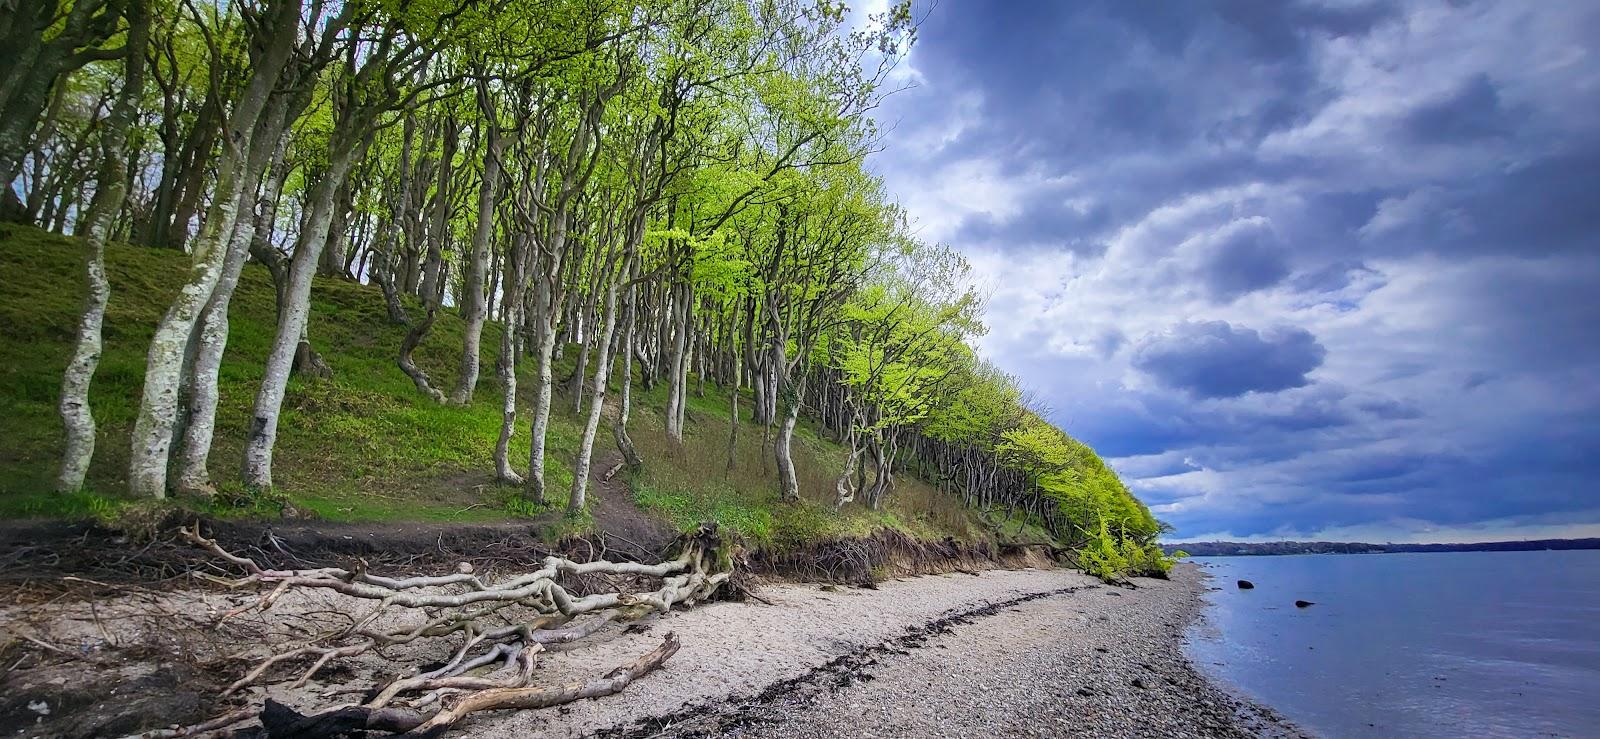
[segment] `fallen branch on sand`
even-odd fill
[[[635,620],[679,605],[690,606],[713,595],[732,575],[732,558],[713,525],[705,525],[678,540],[676,557],[657,564],[606,561],[578,562],[555,556],[546,557],[539,569],[490,580],[479,576],[467,562],[448,575],[393,577],[335,567],[293,570],[268,569],[204,536],[197,526],[183,531],[183,537],[243,571],[236,580],[204,576],[232,588],[270,586],[257,601],[221,614],[217,624],[250,610],[267,611],[286,593],[296,589],[323,589],[375,604],[368,614],[299,642],[277,648],[224,690],[223,698],[268,680],[277,667],[310,661],[297,675],[292,687],[301,686],[330,664],[394,646],[446,639],[449,654],[442,665],[372,686],[359,704],[334,705],[306,715],[269,700],[259,717],[271,736],[326,737],[356,730],[435,735],[470,714],[486,710],[543,708],[616,693],[672,656],[680,645],[670,633],[656,649],[595,679],[554,686],[534,686],[538,656],[547,645],[577,641],[610,623]],[[641,592],[611,591],[574,596],[558,579],[588,575],[606,579],[626,577],[660,580],[656,590]],[[226,725],[242,722],[255,714],[234,712]],[[420,611],[423,621],[402,617]],[[220,729],[215,718],[203,730]]]

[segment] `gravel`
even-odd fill
[[[507,736],[536,729],[539,733],[628,737],[906,737],[910,736],[1297,737],[1305,735],[1271,711],[1214,686],[1185,659],[1181,647],[1184,629],[1199,613],[1206,580],[1197,567],[1180,565],[1171,581],[1139,580],[1137,589],[1112,588],[1067,571],[1020,571],[926,577],[884,584],[880,591],[823,591],[815,586],[780,586],[767,593],[781,607],[723,604],[682,614],[662,625],[685,634],[685,649],[662,672],[641,680],[621,695],[573,706],[571,713],[527,712],[475,723],[470,733]],[[705,645],[705,626],[725,637],[719,644]],[[730,661],[690,651],[697,642]]]
[[[1140,580],[1138,590],[1098,587],[1017,604],[928,640],[921,648],[887,658],[863,672],[850,688],[777,700],[742,721],[729,721],[707,735],[750,737],[1021,736],[1166,737],[1292,737],[1305,735],[1269,710],[1222,691],[1197,672],[1181,652],[1182,631],[1199,611],[1203,580],[1196,567],[1182,567],[1169,582]]]

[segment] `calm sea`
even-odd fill
[[[1600,736],[1600,550],[1194,558],[1214,577],[1206,617],[1190,631],[1188,651],[1196,664],[1318,734],[1334,737]],[[1237,579],[1252,580],[1255,590],[1238,590]],[[1296,608],[1295,600],[1315,601],[1313,607]]]

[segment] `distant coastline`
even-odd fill
[[[1309,554],[1373,554],[1429,552],[1508,551],[1573,550],[1600,549],[1600,538],[1583,538],[1463,543],[1414,544],[1343,542],[1305,542],[1291,541],[1254,543],[1218,541],[1160,544],[1164,551],[1170,555],[1180,550],[1192,556],[1263,556]]]

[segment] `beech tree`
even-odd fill
[[[745,421],[759,426],[761,470],[777,495],[796,506],[819,494],[839,506],[883,507],[901,474],[917,474],[1005,525],[1032,523],[1102,559],[1131,561],[1153,541],[1158,525],[1093,453],[1047,423],[1015,381],[984,362],[974,348],[981,303],[955,250],[915,240],[913,226],[863,160],[882,144],[872,114],[895,84],[894,69],[916,37],[908,4],[862,20],[838,3],[809,0],[557,0],[538,2],[249,0],[217,6],[153,0],[24,0],[0,20],[0,173],[8,184],[4,215],[84,237],[89,290],[59,403],[66,439],[57,487],[78,489],[91,463],[96,432],[88,401],[106,303],[104,244],[114,239],[188,252],[189,271],[152,333],[131,444],[127,493],[137,496],[210,495],[224,467],[254,490],[274,488],[273,458],[297,372],[308,382],[337,382],[339,368],[315,351],[314,278],[366,283],[401,338],[386,350],[424,402],[463,410],[494,403],[493,476],[519,504],[538,509],[560,501],[551,481],[572,466],[565,506],[576,515],[586,507],[604,425],[625,466],[647,465],[629,432],[638,390],[662,387],[661,430],[675,443],[691,432],[690,399],[715,392],[729,398],[728,467],[733,467]],[[264,265],[276,291],[275,330],[249,413],[242,460],[219,461],[212,452],[232,297],[250,262]],[[807,416],[846,450],[831,491],[805,491],[796,470],[796,429]],[[556,461],[548,442],[553,414],[572,413],[578,449]],[[424,349],[449,352],[449,364],[429,364]],[[464,331],[435,331],[454,312]],[[487,355],[495,389],[480,387]]]
[[[105,270],[105,249],[111,227],[126,198],[128,163],[127,139],[135,117],[145,78],[144,54],[150,35],[150,18],[143,0],[131,0],[127,8],[127,40],[122,52],[126,70],[121,90],[107,116],[101,136],[100,166],[94,197],[81,225],[89,254],[87,268],[88,296],[79,327],[75,349],[64,376],[59,405],[66,431],[62,462],[57,479],[57,491],[68,492],[82,488],[96,442],[96,428],[88,397],[89,385],[97,367],[102,346],[101,332],[110,290]]]
[[[257,124],[290,57],[299,33],[302,6],[299,0],[286,0],[260,9],[240,8],[239,12],[252,15],[255,32],[250,76],[227,117],[212,200],[192,254],[193,264],[189,277],[157,326],[150,347],[138,419],[133,431],[129,475],[130,490],[137,496],[157,498],[165,497],[169,452],[178,416],[180,387],[194,327],[222,275],[240,205],[247,188],[261,173],[249,171],[249,154]]]

